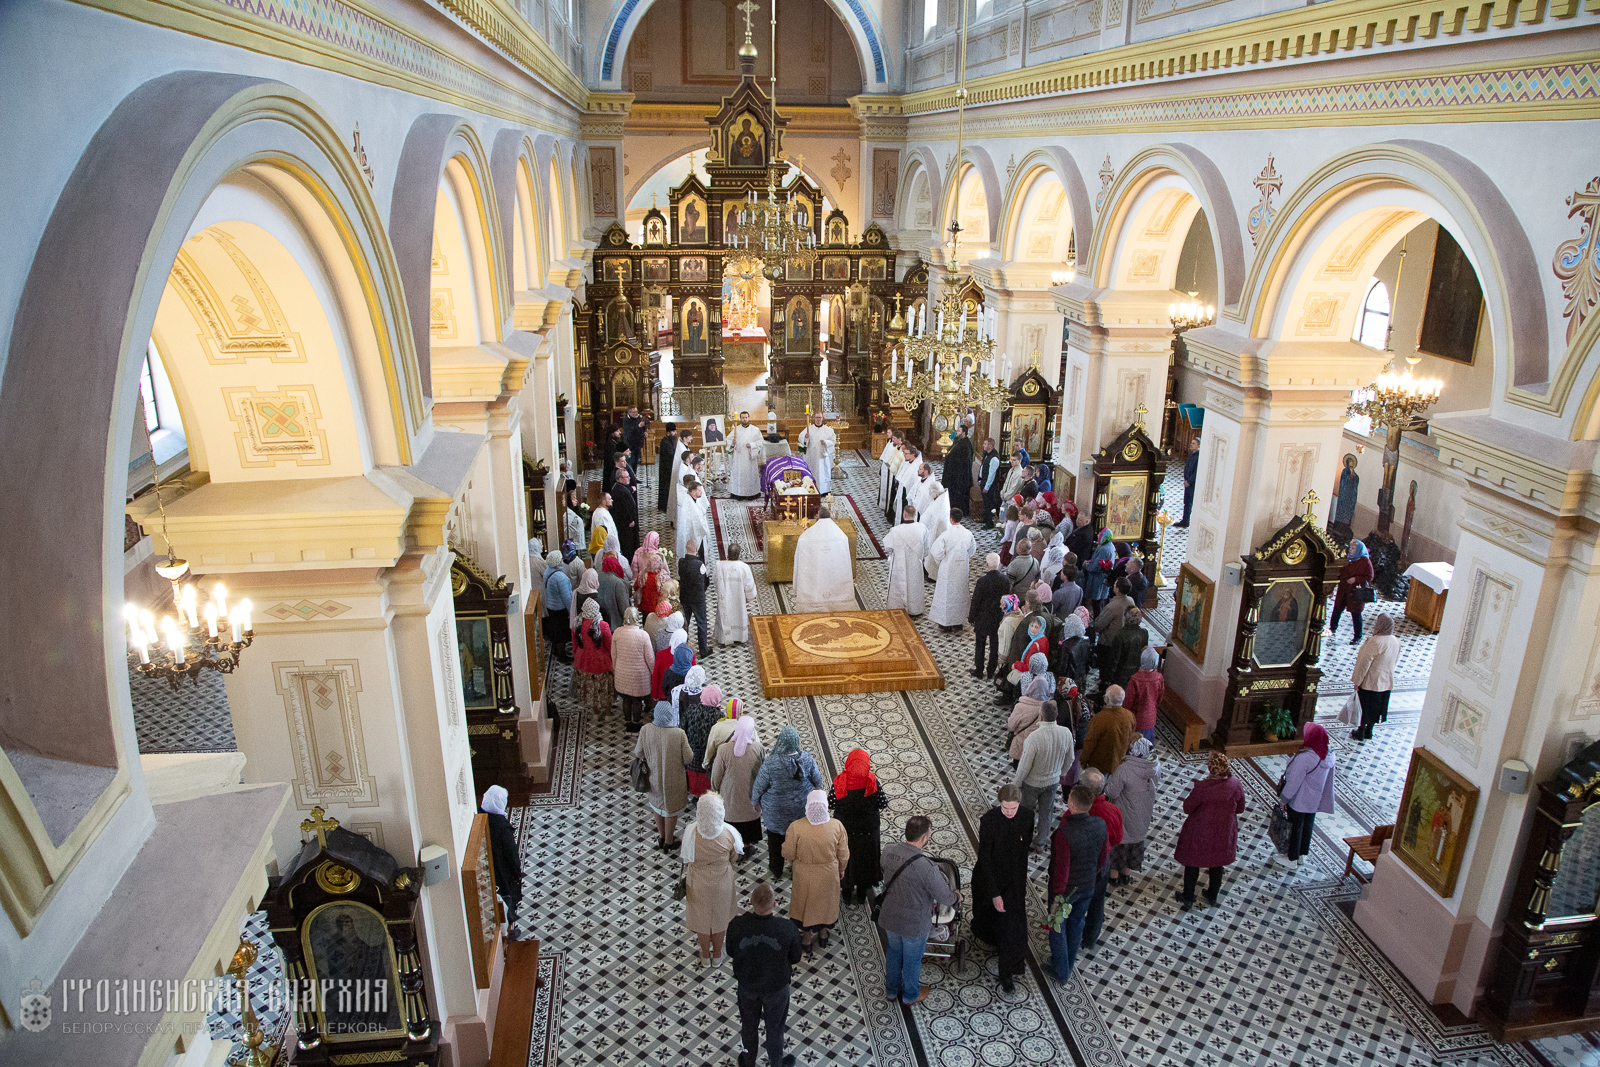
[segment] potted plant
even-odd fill
[[[1264,709],[1258,719],[1266,741],[1271,742],[1294,738],[1296,734],[1296,727],[1294,715],[1288,708],[1282,706]]]

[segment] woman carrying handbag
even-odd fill
[[[1348,549],[1348,559],[1340,571],[1328,633],[1332,635],[1336,634],[1341,614],[1348,608],[1352,618],[1353,636],[1348,644],[1357,645],[1362,640],[1363,624],[1362,614],[1365,606],[1372,601],[1374,593],[1372,588],[1375,572],[1366,545],[1358,540],[1352,540]]]
[[[1309,852],[1315,815],[1319,812],[1332,814],[1334,810],[1334,779],[1337,759],[1330,749],[1328,736],[1324,727],[1314,722],[1307,722],[1303,728],[1303,748],[1290,760],[1278,793],[1287,808],[1289,827],[1287,846],[1282,855],[1275,853],[1269,862],[1273,866],[1286,867],[1292,875],[1299,870],[1300,860]]]
[[[1372,633],[1360,647],[1352,674],[1352,682],[1360,707],[1359,726],[1349,735],[1352,740],[1363,741],[1371,739],[1373,727],[1377,722],[1386,721],[1388,705],[1393,687],[1393,675],[1400,651],[1400,640],[1393,635],[1394,621],[1392,616],[1381,615],[1375,621]]]

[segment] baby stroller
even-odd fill
[[[959,899],[955,906],[936,905],[934,909],[933,924],[924,953],[924,959],[953,959],[957,974],[963,969],[968,945],[967,939],[960,935],[961,906],[960,902],[961,874],[959,866],[951,859],[939,857],[930,857]]]

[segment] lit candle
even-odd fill
[[[166,631],[167,642],[177,666],[183,666],[185,658],[182,635],[177,626],[169,616],[163,620]]]
[[[182,588],[180,603],[180,615],[187,616],[190,628],[198,628],[198,619],[196,615],[196,592],[193,584],[187,584]]]
[[[236,644],[241,643],[242,639],[242,622],[243,616],[241,611],[236,607],[230,615],[231,635],[232,642]]]
[[[219,616],[226,616],[228,611],[226,600],[226,591],[223,583],[219,583],[213,587],[212,596],[217,608]]]
[[[253,627],[251,614],[252,610],[251,602],[248,599],[240,600],[239,606],[242,612],[243,618],[243,629],[246,634],[253,634]]]
[[[970,393],[971,373],[971,368],[970,364],[963,368],[963,393]]]
[[[148,649],[148,645],[145,634],[142,631],[137,633],[134,639],[134,644],[139,656],[141,665],[147,665],[150,661]]]
[[[218,616],[218,611],[216,603],[208,603],[203,611],[207,626],[209,639],[216,639],[218,635],[218,628],[217,624]]]

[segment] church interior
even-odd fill
[[[1600,1067],[1600,0],[1033,0],[18,0],[0,5],[1,185],[10,206],[0,248],[0,478],[14,490],[0,631],[30,657],[0,683],[0,1064],[166,1067],[683,1065],[1356,1065]]]

